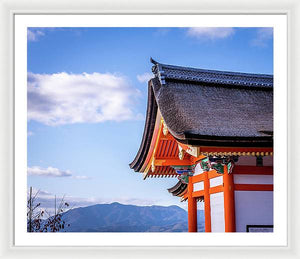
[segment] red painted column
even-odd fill
[[[189,177],[188,190],[188,232],[197,232],[197,203],[196,199],[192,197],[193,189],[192,177]]]
[[[234,189],[233,174],[228,174],[228,169],[226,165],[224,167],[223,183],[224,185],[224,204],[225,224],[225,232],[234,232],[236,231],[235,222],[235,208],[234,193]]]
[[[210,195],[209,191],[210,185],[208,176],[208,172],[203,172],[204,176],[204,205],[205,223],[205,232],[211,232],[211,216],[210,199]]]

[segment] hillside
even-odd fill
[[[70,210],[63,214],[63,218],[67,224],[71,225],[65,228],[65,231],[70,232],[187,232],[187,212],[183,209],[177,206],[144,206],[126,205],[115,202],[111,204],[99,204],[86,207],[77,208]],[[198,231],[204,231],[204,218],[203,211],[198,211]]]

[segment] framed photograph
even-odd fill
[[[296,91],[293,86],[296,80],[288,53],[296,52],[290,44],[291,31],[295,30],[296,24],[291,13],[282,5],[280,11],[269,12],[256,2],[259,11],[251,12],[236,6],[236,12],[214,12],[212,7],[205,12],[191,12],[192,3],[187,3],[186,12],[164,8],[148,13],[149,3],[135,12],[136,5],[132,2],[132,9],[121,9],[115,2],[113,10],[99,3],[100,12],[81,12],[79,8],[70,13],[64,13],[66,6],[56,13],[32,6],[34,11],[19,10],[13,6],[3,5],[5,32],[11,43],[3,46],[8,50],[5,59],[11,64],[5,77],[9,86],[3,96],[10,96],[2,103],[7,104],[11,99],[10,129],[5,136],[13,141],[13,153],[5,166],[12,174],[3,176],[9,198],[6,203],[9,209],[7,233],[11,237],[3,242],[5,256],[15,252],[19,257],[27,246],[32,248],[26,252],[30,256],[36,249],[48,251],[53,246],[66,256],[70,247],[83,256],[89,247],[89,256],[105,254],[110,257],[117,257],[124,253],[139,256],[147,250],[148,256],[184,256],[188,248],[191,256],[214,254],[215,258],[224,255],[224,250],[230,256],[239,256],[250,250],[249,257],[270,254],[292,257],[296,247],[292,246],[296,233],[288,227],[297,221],[290,213],[295,184],[289,182],[294,175],[289,168],[291,147],[287,141],[295,136],[288,119],[295,115],[287,112],[295,101]]]

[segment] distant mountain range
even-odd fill
[[[66,226],[70,223],[69,227],[65,227],[64,231],[69,232],[188,232],[187,211],[177,206],[144,206],[126,205],[115,202],[111,204],[100,204],[72,209],[64,213],[62,218],[66,222]],[[204,232],[204,214],[202,210],[198,210],[198,232]]]

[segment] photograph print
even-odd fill
[[[27,232],[216,232],[273,232],[275,228],[273,220],[273,27],[27,27]]]

